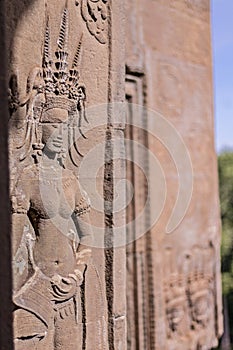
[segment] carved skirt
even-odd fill
[[[76,296],[62,302],[56,303],[51,300],[51,285],[50,280],[38,269],[35,273],[21,289],[18,293],[15,294],[13,300],[17,308],[14,313],[15,345],[15,350],[77,350],[82,349],[82,324],[77,321],[77,303]]]

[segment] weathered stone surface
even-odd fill
[[[37,0],[27,4],[15,2],[7,3],[7,26],[13,29],[8,36],[9,60],[10,144],[10,161],[13,245],[14,319],[14,341],[16,349],[106,349],[116,347],[125,347],[125,249],[113,250],[112,246],[105,252],[104,247],[109,238],[114,241],[114,229],[108,219],[114,198],[108,197],[114,185],[114,172],[111,156],[115,134],[112,115],[108,106],[113,100],[124,101],[124,51],[119,51],[119,40],[116,35],[117,28],[123,28],[121,17],[117,14],[121,9],[121,1],[110,10],[109,1],[51,1]],[[109,188],[105,185],[106,173],[110,178]],[[124,162],[117,178],[124,173]],[[123,140],[124,136],[122,131],[117,137]],[[105,147],[105,140],[109,137],[110,143]],[[117,285],[121,287],[121,292],[116,292]],[[124,225],[124,215],[119,225]],[[102,150],[98,152],[99,145],[103,145]],[[17,14],[18,5],[22,12]],[[122,116],[117,124],[123,123]]]
[[[153,1],[132,2],[127,6],[129,15],[126,59],[128,70],[141,77],[142,89],[132,87],[132,76],[129,83],[126,78],[126,92],[131,102],[142,104],[152,111],[147,111],[148,125],[144,128],[151,133],[140,137],[134,132],[132,133],[137,140],[152,151],[163,169],[166,182],[166,196],[162,211],[157,221],[146,235],[129,246],[127,251],[128,273],[127,306],[128,304],[128,349],[210,349],[217,345],[218,338],[222,331],[220,272],[220,232],[216,157],[214,147],[212,74],[209,1],[182,1],[157,0]],[[146,175],[149,180],[150,214],[147,218],[148,222],[153,219],[156,208],[163,197],[163,187],[159,193],[161,171],[153,165],[150,158]],[[128,209],[128,216],[132,218],[143,203],[143,194],[147,195],[146,187],[136,171],[128,166],[128,177],[134,183],[135,189],[134,203]],[[183,219],[171,233],[167,233],[168,220],[172,215],[179,190],[188,193],[192,187],[190,202],[187,206],[187,212],[181,203],[176,214]],[[136,160],[140,154],[136,146],[126,151]],[[191,167],[185,167],[183,161],[187,150],[190,156]],[[185,143],[175,143],[177,131]],[[136,119],[132,112],[131,120]]]
[[[5,287],[0,289],[1,299],[7,302],[0,307],[1,330],[0,335],[0,347],[4,349],[12,348],[10,342],[13,337],[15,350],[130,349],[188,350],[209,349],[216,345],[222,329],[219,246],[219,212],[216,163],[213,134],[213,105],[210,24],[209,16],[210,6],[209,0],[145,0],[141,1],[107,0],[11,0],[0,4],[5,20],[1,24],[2,65],[0,70],[2,123],[0,142],[3,150],[0,156],[1,174],[0,185],[4,206],[1,217],[4,251],[0,278]],[[10,275],[10,215],[8,187],[10,191],[12,222],[12,250],[13,292]],[[10,296],[12,291],[13,297],[14,337],[11,332]],[[9,102],[9,147],[7,141],[7,91]],[[7,152],[9,148],[9,177],[7,169],[8,165]],[[176,201],[179,193],[182,200]]]
[[[12,315],[11,305],[12,294],[11,261],[11,247],[10,224],[11,216],[10,212],[9,189],[9,175],[8,144],[8,121],[9,119],[7,93],[7,61],[5,53],[6,51],[6,39],[5,34],[6,32],[4,15],[5,11],[5,3],[3,0],[0,4],[1,21],[0,26],[1,37],[0,40],[1,63],[0,68],[0,101],[1,99],[0,108],[1,121],[0,134],[0,170],[1,174],[0,179],[1,203],[0,217],[1,227],[1,238],[0,253],[1,257],[0,262],[0,297],[1,301],[0,306],[0,321],[1,325],[0,332],[0,348],[5,350],[12,348],[13,344]]]

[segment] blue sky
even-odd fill
[[[215,113],[216,145],[216,149],[219,153],[224,147],[229,147],[233,149],[233,0],[212,0],[212,26],[213,48],[215,92]]]

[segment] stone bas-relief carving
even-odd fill
[[[184,279],[183,275],[175,274],[170,277],[170,278],[165,287],[166,311],[167,320],[168,326],[168,336],[171,337],[175,334],[179,334],[180,336],[184,336],[186,332],[185,331],[186,322],[183,322],[185,314],[187,313],[186,297],[184,283]]]
[[[189,253],[183,255],[178,264],[175,272],[171,272],[169,278],[165,281],[164,290],[166,310],[167,328],[167,333],[169,348],[178,350],[183,346],[190,350],[201,349],[208,349],[208,342],[206,342],[206,337],[207,331],[209,335],[213,332],[214,328],[213,322],[214,318],[214,286],[213,251],[211,245],[209,248],[197,247],[193,247]]]
[[[95,304],[96,284],[90,289],[87,278],[91,265],[91,250],[86,256],[82,256],[86,241],[91,240],[91,233],[85,225],[88,220],[88,199],[81,189],[75,173],[69,169],[78,164],[82,146],[75,137],[82,134],[82,126],[85,121],[85,97],[87,93],[90,104],[104,103],[108,99],[120,101],[123,89],[120,68],[125,63],[122,49],[124,13],[122,1],[86,0],[68,1],[72,26],[69,32],[72,45],[67,41],[66,26],[68,13],[64,10],[61,35],[56,45],[63,5],[66,1],[47,1],[51,19],[43,20],[44,1],[35,0],[23,17],[10,50],[12,54],[11,69],[15,75],[10,79],[9,100],[10,113],[16,121],[12,129],[16,136],[13,140],[16,144],[11,174],[14,241],[14,286],[15,319],[14,328],[16,349],[60,349],[64,348],[105,349],[101,339],[103,327],[94,325],[95,316],[102,307]],[[214,158],[209,152],[209,146],[203,146],[203,140],[212,140],[212,119],[209,111],[211,92],[209,75],[208,44],[204,34],[210,30],[198,22],[202,36],[198,34],[196,23],[200,13],[193,7],[182,12],[181,1],[175,1],[176,12],[171,7],[171,1],[152,1],[150,6],[142,1],[129,4],[126,23],[132,27],[132,33],[128,30],[128,56],[132,62],[127,61],[128,73],[132,74],[135,88],[130,84],[133,94],[127,93],[134,103],[145,104],[148,108],[161,112],[174,126],[182,136],[191,153],[195,179],[203,179],[203,186],[196,180],[190,211],[174,234],[164,236],[170,202],[157,226],[131,247],[129,261],[130,275],[125,276],[124,249],[97,253],[93,258],[99,267],[101,279],[105,287],[105,306],[109,313],[108,330],[104,333],[110,348],[125,348],[125,307],[124,303],[125,281],[129,281],[127,292],[129,303],[127,318],[130,322],[130,349],[210,349],[220,334],[218,327],[220,313],[212,314],[222,306],[218,298],[217,277],[219,268],[217,254],[218,242],[215,246],[216,255],[208,260],[216,262],[216,268],[208,272],[191,263],[185,271],[174,263],[170,272],[162,274],[167,262],[162,244],[172,247],[177,260],[186,248],[190,251],[190,260],[199,261],[202,254],[201,247],[197,259],[193,257],[192,245],[199,244],[203,247],[211,238],[214,243],[218,235],[216,202],[213,164],[204,157]],[[114,200],[115,174],[124,173],[123,169],[109,162],[105,168],[105,178],[99,178],[99,187],[104,188],[105,205]],[[177,73],[184,81],[181,100],[174,98],[174,94],[162,94],[163,87],[160,83],[161,64],[171,68],[163,70],[163,85],[171,85],[171,73]],[[130,166],[130,179],[135,178],[138,196],[132,204],[139,210],[147,195],[146,183],[142,186],[141,175]],[[139,132],[132,137],[141,142],[166,162],[167,157],[150,136],[144,137],[144,132]],[[106,135],[113,140],[124,133],[123,125],[114,126],[115,117],[107,115],[111,121],[107,135],[103,129],[97,131],[95,141]],[[115,233],[113,223],[118,225],[116,217],[106,205],[103,217],[106,238]],[[176,175],[170,166],[164,167],[168,183],[168,195],[171,200],[177,189]],[[77,86],[73,83],[80,64],[80,48],[85,45],[82,73],[87,89],[78,81]],[[157,200],[152,190],[145,220],[150,220],[150,215]],[[156,178],[145,156],[145,168],[154,182]],[[91,311],[95,310],[95,315],[91,317],[92,329],[85,305],[91,303]],[[180,30],[178,22],[191,34],[187,41],[183,40],[184,31]],[[12,0],[10,4],[15,7],[14,16],[10,15],[10,21],[17,19],[17,3]],[[44,33],[45,38],[43,63],[41,65],[41,43]],[[87,339],[91,339],[91,347],[86,346]],[[24,129],[19,128],[24,118]],[[26,94],[25,89],[27,76],[28,81]],[[203,168],[204,163],[208,164],[208,169]],[[20,133],[25,136],[23,143]],[[201,155],[198,147],[201,143]],[[26,6],[25,1],[18,1]],[[185,83],[187,76],[191,78]]]
[[[127,284],[128,345],[129,349],[187,350],[210,349],[217,347],[219,338],[222,333],[222,315],[220,269],[220,233],[216,163],[214,147],[212,96],[211,52],[209,12],[209,0],[175,0],[139,1],[126,1],[127,20],[126,25],[126,52],[127,74],[137,70],[137,79],[143,75],[143,84],[142,89],[137,85],[137,93],[148,110],[158,112],[181,136],[190,155],[193,174],[189,177],[186,171],[181,170],[189,179],[193,176],[193,186],[189,206],[178,227],[168,235],[168,223],[174,208],[180,188],[185,184],[185,194],[191,186],[181,180],[177,165],[182,158],[179,147],[168,145],[167,140],[171,140],[173,133],[169,131],[161,143],[161,137],[164,131],[149,113],[141,118],[146,121],[149,129],[146,140],[142,137],[137,141],[147,147],[157,158],[164,172],[166,180],[167,199],[161,217],[142,240],[129,247],[127,259],[130,263],[128,269]],[[149,160],[149,166],[142,169],[149,169],[147,177],[151,183],[148,199],[149,207],[147,219],[153,216],[155,209],[161,198],[156,192],[157,174]],[[137,172],[131,167],[128,171],[128,179],[136,183],[134,198],[136,208],[140,208],[140,201],[143,197],[142,192],[147,196],[147,191],[142,182],[138,182]],[[138,262],[145,250],[146,262],[144,272]],[[132,98],[133,86],[126,95],[135,103],[142,104]],[[132,205],[127,208],[130,216],[136,212]],[[131,157],[137,165],[137,154],[134,150],[135,157]],[[178,158],[174,157],[174,150],[178,152]],[[142,242],[145,237],[150,244]],[[169,255],[167,247],[171,252],[171,264]]]
[[[81,0],[81,4],[78,0],[74,1],[78,7],[79,3],[80,3],[81,9],[81,13],[83,18],[86,23],[87,29],[89,30],[90,34],[94,36],[101,44],[106,44],[108,39],[108,0]]]
[[[14,337],[16,349],[41,349],[45,350],[60,349],[69,350],[82,348],[84,335],[82,329],[86,317],[82,313],[82,306],[83,283],[88,266],[91,265],[91,247],[93,235],[89,221],[90,202],[87,195],[82,189],[74,172],[65,166],[65,157],[67,152],[73,165],[76,165],[74,150],[80,155],[76,141],[76,128],[82,136],[81,125],[85,117],[85,87],[79,81],[80,54],[82,43],[81,37],[71,67],[69,67],[68,50],[69,11],[66,3],[62,16],[59,36],[55,53],[52,52],[50,34],[49,16],[47,16],[45,32],[43,61],[41,67],[34,67],[29,74],[26,97],[21,100],[17,93],[16,77],[11,78],[10,91],[10,110],[12,114],[18,109],[26,106],[26,113],[25,117],[26,131],[23,144],[18,147],[21,153],[19,162],[23,162],[32,156],[35,164],[25,167],[17,177],[12,193],[13,233],[13,255],[14,289],[13,301],[15,306],[14,315]],[[29,219],[30,224],[24,228]]]

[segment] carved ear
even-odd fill
[[[86,87],[83,85],[79,85],[78,91],[79,95],[79,101],[86,101]]]

